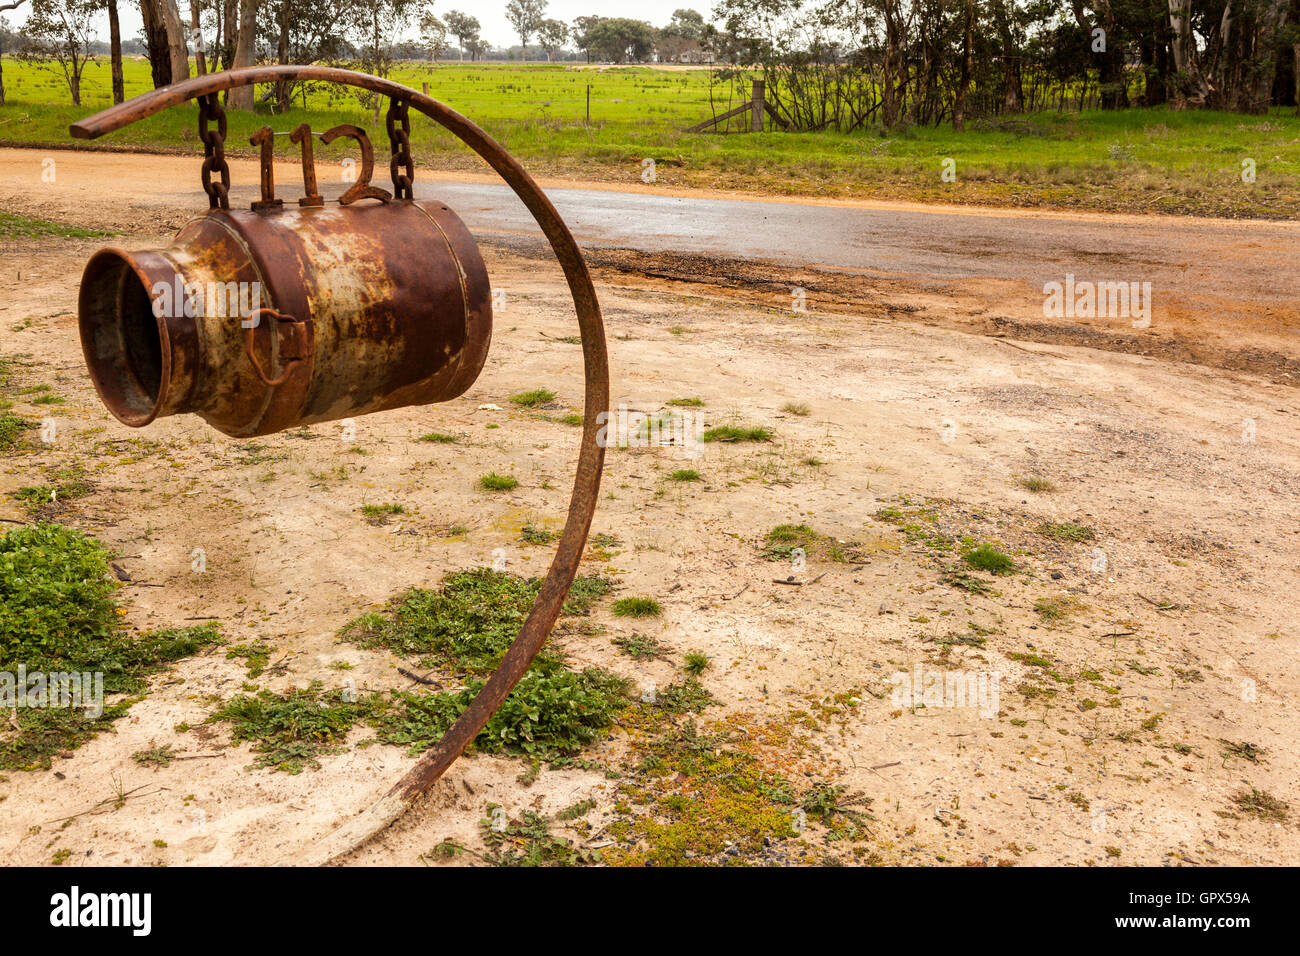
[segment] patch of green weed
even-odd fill
[[[700,441],[707,442],[734,443],[752,443],[771,442],[774,437],[774,432],[769,428],[757,426],[739,426],[725,425],[706,429],[700,437]]]
[[[595,740],[613,724],[614,717],[627,705],[627,680],[592,667],[580,672],[563,669],[533,669],[528,670],[472,744],[474,751],[519,754],[543,757],[572,754]],[[480,691],[486,681],[472,679],[461,691],[427,694],[401,693],[394,695],[393,705],[378,720],[380,740],[420,752],[440,739]]]
[[[1017,566],[1014,560],[1007,554],[987,544],[984,544],[963,553],[963,560],[971,567],[996,575],[1005,575],[1014,572]]]
[[[484,490],[493,491],[509,491],[517,487],[519,483],[515,477],[507,475],[499,475],[495,471],[480,477],[479,484]]]
[[[250,742],[256,757],[254,765],[298,775],[306,767],[319,768],[318,756],[339,751],[355,723],[375,713],[378,699],[374,696],[358,699],[344,688],[323,692],[321,682],[314,682],[305,688],[295,688],[282,695],[263,690],[255,695],[239,694],[226,703],[209,718],[209,722],[227,722],[231,724],[233,740]]]
[[[1088,542],[1096,539],[1096,534],[1092,529],[1082,525],[1070,522],[1061,523],[1046,523],[1039,525],[1036,530],[1038,534],[1059,540],[1073,542]]]
[[[538,388],[517,393],[510,396],[510,401],[518,406],[531,408],[551,402],[555,397],[555,393],[548,389]]]
[[[662,608],[656,600],[648,597],[627,597],[614,602],[611,609],[615,615],[629,617],[657,617],[662,615]]]

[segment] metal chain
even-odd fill
[[[395,199],[413,199],[414,164],[410,151],[410,123],[407,101],[390,97],[390,104],[386,114],[386,124],[392,152],[390,167],[391,176],[394,187]]]
[[[230,170],[224,155],[224,141],[227,130],[227,118],[217,93],[199,97],[199,135],[204,147],[205,157],[201,172],[202,185],[209,198],[211,208],[229,209]],[[212,183],[212,174],[215,170],[221,180],[217,183]],[[215,130],[209,129],[209,123],[215,121],[217,125]]]

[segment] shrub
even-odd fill
[[[1003,575],[1008,574],[1016,570],[1016,562],[1009,556],[988,544],[983,544],[963,554],[963,558],[971,567],[997,575]]]

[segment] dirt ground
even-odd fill
[[[665,608],[661,620],[631,624],[600,606],[586,630],[556,637],[572,659],[665,687],[689,650],[711,656],[701,681],[720,702],[703,720],[790,731],[765,737],[766,758],[869,800],[869,837],[851,844],[817,823],[773,853],[733,861],[917,864],[1215,865],[1293,863],[1300,851],[1296,689],[1299,683],[1300,395],[1279,375],[1058,340],[1048,346],[978,325],[965,298],[892,283],[887,300],[809,292],[807,315],[790,312],[788,292],[647,276],[596,256],[598,285],[610,339],[613,405],[654,414],[672,398],[701,397],[707,423],[770,426],[773,443],[708,445],[697,460],[669,448],[610,449],[593,531],[617,542],[591,552],[583,568],[618,579],[617,595],[653,595]],[[568,297],[558,266],[506,242],[485,245],[493,288],[505,291],[487,367],[466,396],[449,403],[358,418],[351,443],[336,423],[238,444],[189,416],[130,430],[107,415],[83,371],[74,311],[81,265],[102,240],[54,239],[0,246],[0,358],[11,360],[16,387],[47,383],[66,403],[34,407],[14,393],[15,413],[57,420],[59,440],[0,457],[0,518],[15,525],[31,519],[10,493],[58,466],[81,462],[96,489],[51,515],[100,538],[119,555],[127,624],[140,630],[216,619],[229,641],[269,640],[273,665],[256,683],[271,690],[351,679],[358,690],[411,688],[394,655],[337,641],[340,626],[410,586],[434,586],[448,570],[488,564],[504,548],[511,571],[542,573],[551,550],[519,543],[524,524],[559,528],[567,503],[579,431],[555,419],[581,407],[582,369]],[[62,849],[84,864],[267,864],[288,862],[386,790],[415,759],[390,746],[349,747],[296,776],[252,768],[249,749],[205,717],[247,682],[245,664],[219,651],[183,661],[108,732],[43,771],[0,774],[0,858],[16,864],[46,864]],[[574,765],[529,776],[521,759],[479,756],[460,760],[421,805],[345,861],[361,865],[442,863],[429,852],[446,838],[481,849],[488,805],[551,814],[594,800],[581,825],[556,820],[555,831],[585,847],[619,849],[610,829],[631,810],[616,771],[637,754],[635,736],[618,727]],[[118,229],[121,246],[156,248],[185,217],[129,195],[81,197],[52,212],[10,189],[0,208]],[[968,707],[898,705],[891,675],[922,671],[998,675],[996,715]],[[981,594],[956,586],[935,534],[1000,545],[1020,567]],[[805,572],[763,556],[764,535],[783,523],[808,525],[844,545],[847,561],[811,556]],[[642,663],[620,654],[611,639],[636,631],[662,640],[672,659]],[[550,387],[558,407],[534,412],[511,408],[509,394]],[[152,770],[131,755],[166,742],[189,758]],[[479,491],[475,479],[489,470],[517,475],[520,487],[504,495]],[[1254,813],[1241,797],[1258,790],[1291,808],[1280,820]],[[1063,543],[1038,529],[1067,521],[1092,529],[1096,540]],[[401,502],[410,513],[374,526],[362,505]],[[430,430],[462,436],[454,447],[418,442]],[[702,483],[664,480],[677,468],[698,469]],[[1049,478],[1050,490],[1027,490],[1029,476]],[[191,570],[196,547],[206,554],[206,573]]]

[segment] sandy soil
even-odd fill
[[[602,607],[593,619],[606,633],[558,637],[572,658],[664,687],[687,650],[704,649],[714,661],[702,680],[722,704],[709,717],[800,722],[799,747],[813,748],[819,774],[871,798],[870,860],[893,864],[1284,864],[1300,852],[1297,734],[1300,442],[1296,389],[1265,376],[1059,342],[1049,347],[971,329],[960,301],[896,287],[893,311],[810,297],[806,316],[743,289],[642,279],[609,265],[597,273],[610,339],[614,404],[654,413],[674,397],[701,396],[708,422],[770,425],[778,436],[772,445],[713,446],[691,463],[665,448],[611,450],[594,529],[620,542],[585,568],[619,578],[619,593],[655,595],[666,614],[648,629],[673,650],[674,662],[637,663],[617,653],[610,639],[637,630]],[[0,355],[15,362],[16,386],[49,383],[67,404],[41,407],[12,395],[17,413],[58,419],[60,440],[0,459],[0,519],[27,520],[8,492],[39,481],[45,468],[80,460],[97,488],[57,514],[117,550],[128,624],[145,629],[216,618],[232,643],[264,637],[276,647],[260,685],[277,691],[316,680],[366,689],[409,688],[395,656],[336,642],[338,627],[410,585],[434,585],[447,570],[488,563],[504,547],[513,571],[540,573],[551,551],[518,543],[523,523],[560,526],[575,458],[576,430],[527,412],[479,410],[523,388],[551,387],[563,412],[581,400],[581,364],[559,268],[498,244],[486,247],[493,286],[506,292],[487,368],[462,400],[359,419],[354,444],[329,424],[240,446],[193,418],[173,418],[133,431],[106,414],[83,373],[73,311],[81,265],[99,241],[51,240],[0,247]],[[247,681],[244,664],[217,652],[183,662],[108,732],[43,772],[0,774],[0,859],[41,865],[66,848],[74,860],[108,865],[270,863],[287,861],[385,791],[414,759],[389,746],[351,747],[296,777],[252,768],[249,750],[203,719]],[[622,796],[601,767],[619,767],[635,746],[619,729],[586,753],[590,769],[547,770],[525,784],[519,759],[476,757],[458,762],[424,802],[347,862],[414,864],[446,837],[478,847],[487,805],[552,813],[591,798],[590,827],[558,830],[585,845],[604,846]],[[879,515],[886,507],[932,515],[935,529],[1002,544],[1023,567],[982,595],[943,584],[942,558]],[[919,665],[928,671],[998,673],[1001,693],[996,718],[955,707],[898,707],[889,676]],[[791,571],[760,553],[766,531],[800,521],[850,544],[851,562],[811,562],[800,588],[774,582]],[[82,222],[116,222],[132,247],[162,244],[149,202],[101,197],[76,204]],[[819,861],[848,854],[816,825],[789,847],[790,860]],[[1254,818],[1233,800],[1254,787],[1291,806],[1287,822]],[[1044,521],[1089,525],[1097,541],[1061,544],[1035,532]],[[171,743],[189,758],[154,771],[130,756],[154,744]],[[378,527],[360,517],[362,504],[404,502],[414,513]],[[489,470],[515,473],[521,487],[505,496],[479,492],[474,479]],[[839,694],[854,701],[832,720],[801,722],[795,715]],[[1046,622],[1034,602],[1064,598],[1077,602],[1063,621]],[[1223,740],[1262,747],[1258,761],[1224,756]],[[451,449],[415,440],[430,429],[465,436]],[[695,467],[705,482],[671,485],[665,473]],[[1031,494],[1017,480],[1046,475],[1057,490]],[[193,549],[206,551],[207,573],[192,573]],[[810,406],[806,417],[782,410],[790,401]]]

